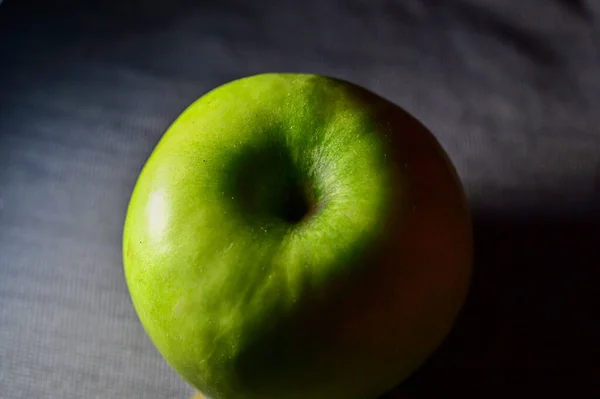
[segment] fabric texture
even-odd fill
[[[468,302],[450,337],[428,362],[396,391],[414,398],[600,398],[598,359],[600,352],[598,318],[600,175],[600,5],[597,1],[408,0],[288,1],[107,1],[103,2],[6,0],[0,7],[0,399],[45,398],[187,398],[193,391],[168,367],[147,338],[132,307],[122,273],[121,232],[128,199],[140,168],[167,127],[187,105],[212,88],[239,77],[270,71],[313,72],[347,79],[371,89],[404,107],[433,131],[454,162],[466,188],[473,211],[476,249],[475,275]]]

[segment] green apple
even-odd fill
[[[424,126],[396,105],[356,85],[333,78],[306,74],[263,74],[230,82],[197,99],[168,129],[143,168],[132,195],[125,222],[123,245],[125,273],[133,304],[148,335],[166,360],[183,378],[212,399],[372,399],[393,388],[423,363],[449,332],[466,296],[471,273],[472,243],[470,217],[460,180],[441,146]]]

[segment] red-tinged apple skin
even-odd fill
[[[126,218],[123,240],[125,275],[132,299],[143,326],[162,355],[181,376],[211,399],[374,399],[393,388],[419,367],[434,351],[450,331],[467,295],[472,267],[472,237],[470,215],[461,182],[449,158],[429,130],[397,105],[349,82],[317,75],[272,73],[236,80],[213,90],[191,105],[170,127],[144,166],[132,195]]]

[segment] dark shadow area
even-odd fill
[[[156,0],[130,0],[122,2],[114,0],[102,1],[58,0],[49,2],[42,0],[6,0],[0,7],[0,34],[11,35],[15,32],[37,34],[41,31],[58,38],[64,36],[64,42],[71,42],[75,39],[85,39],[96,43],[106,39],[121,40],[130,35],[151,35],[165,31],[173,27],[185,16],[199,14],[205,15],[231,13],[231,25],[236,23],[235,15],[252,15],[255,7],[235,0],[207,0],[203,1],[183,0],[162,1]],[[211,34],[218,34],[224,28],[218,24],[206,26],[197,26],[199,30]]]
[[[152,32],[165,26],[172,22],[174,18],[194,12],[210,13],[215,10],[231,9],[237,12],[250,12],[254,9],[245,2],[237,0],[205,0],[201,1],[187,0],[173,0],[169,1],[151,0],[137,0],[119,1],[115,0],[99,1],[64,0],[47,1],[41,0],[5,0],[1,7],[2,13],[13,16],[26,16],[30,17],[41,16],[50,19],[58,16],[70,25],[76,25],[89,30],[99,27],[106,29],[138,29],[142,31]]]
[[[52,26],[54,33],[62,27],[57,22],[63,23],[63,28],[71,29],[76,28],[87,33],[99,33],[108,34],[118,32],[150,33],[168,26],[173,20],[186,12],[199,9],[208,10],[219,2],[211,1],[196,2],[188,0],[160,1],[150,1],[134,0],[122,2],[114,1],[91,2],[74,0],[60,0],[49,2],[41,0],[7,0],[3,7],[3,18],[8,23],[21,23],[34,20],[41,21]]]
[[[562,217],[529,217],[525,214],[509,216],[481,213],[474,214],[475,258],[475,270],[471,291],[462,313],[450,336],[428,362],[397,390],[415,399],[436,398],[456,399],[471,398],[599,398],[600,369],[597,362],[600,357],[600,300],[598,286],[600,279],[600,251],[597,246],[600,235],[600,219],[597,214],[586,219]]]
[[[585,0],[556,0],[559,4],[571,12],[577,15],[586,20],[590,21],[593,19],[590,11],[587,5]]]

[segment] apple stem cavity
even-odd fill
[[[295,164],[289,154],[280,146],[276,145],[264,148],[241,148],[236,155],[228,174],[231,178],[224,189],[231,196],[234,207],[238,208],[240,215],[254,219],[254,222],[261,221],[270,221],[282,223],[291,226],[295,226],[305,222],[313,216],[319,208],[312,185]]]

